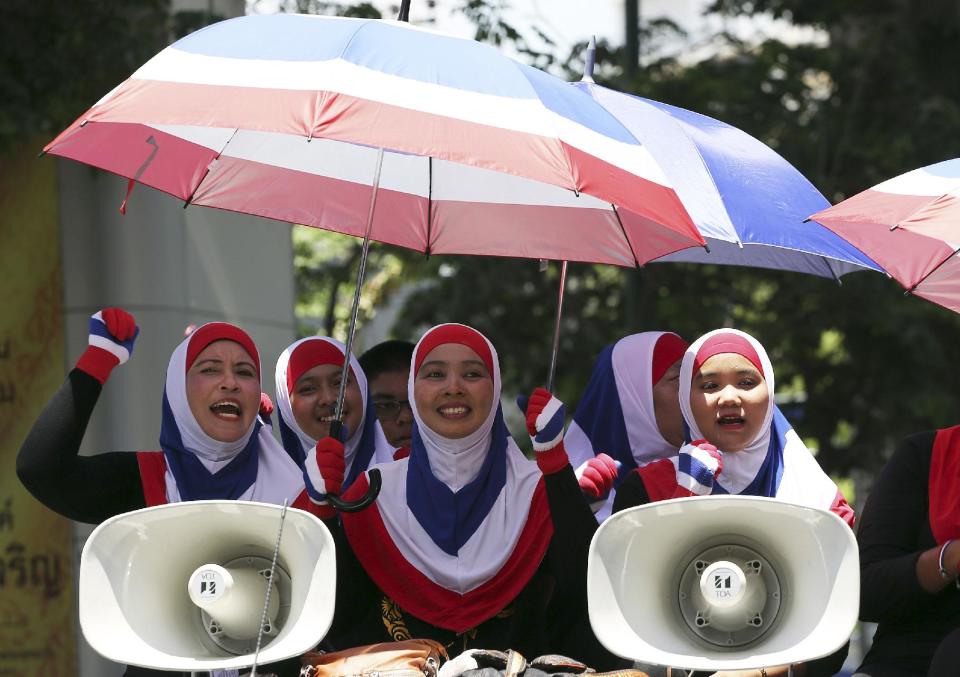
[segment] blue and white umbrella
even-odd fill
[[[793,271],[834,278],[860,269],[883,271],[871,258],[832,232],[812,222],[803,223],[808,216],[829,206],[829,202],[799,171],[766,144],[728,124],[688,110],[611,90],[590,82],[588,78],[572,85],[590,96],[622,124],[643,147],[654,156],[710,248],[690,248],[655,259],[662,261],[724,264]]]

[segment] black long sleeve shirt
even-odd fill
[[[90,456],[78,455],[83,436],[102,389],[100,382],[81,370],[73,369],[43,410],[24,441],[18,454],[16,468],[19,479],[32,495],[50,509],[72,520],[95,524],[122,513],[146,507],[138,460],[135,452],[108,452]],[[299,675],[299,659],[293,659],[262,668],[261,674],[272,672],[287,677]],[[130,666],[125,673],[126,677],[179,674]]]
[[[878,626],[872,646],[860,668],[874,677],[926,675],[932,655],[945,636],[952,630],[960,627],[960,591],[952,584],[936,594],[922,589],[916,574],[916,564],[920,555],[937,544],[931,530],[928,511],[930,470],[935,430],[906,437],[882,471],[873,488],[860,518],[858,534],[861,569],[861,620],[877,622]]]

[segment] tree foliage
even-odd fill
[[[844,277],[843,283],[791,273],[712,266],[652,264],[638,271],[571,264],[564,310],[557,389],[562,398],[574,406],[598,352],[606,344],[630,332],[669,328],[691,338],[718,326],[735,326],[755,334],[767,347],[777,371],[778,393],[802,437],[819,450],[819,460],[832,473],[870,478],[901,436],[916,430],[955,424],[960,398],[944,375],[960,358],[960,317],[921,300],[904,297],[900,287],[880,274],[857,273]],[[819,31],[820,40],[793,45],[776,38],[747,42],[726,34],[712,36],[709,45],[691,43],[679,27],[656,17],[640,26],[645,65],[637,79],[628,78],[622,46],[600,40],[594,77],[609,86],[708,114],[747,131],[783,154],[834,202],[908,169],[960,155],[960,82],[952,66],[960,17],[946,0],[924,3],[840,3],[803,0],[719,0],[711,9],[728,16],[768,15]],[[542,273],[535,261],[466,257],[430,258],[377,248],[402,266],[404,279],[421,279],[421,287],[407,302],[395,331],[398,336],[415,337],[427,326],[442,321],[467,321],[489,334],[500,350],[507,390],[526,390],[546,380],[559,266]],[[582,72],[584,44],[563,56],[546,40],[546,54],[536,49],[504,16],[505,2],[468,1],[461,10],[477,25],[477,38],[512,46],[531,62],[576,80]],[[707,48],[711,57],[694,62],[689,55]]]
[[[50,136],[71,122],[169,41],[168,0],[131,0],[122,6],[91,0],[64,2],[53,0],[4,0],[0,36],[0,146],[6,146],[21,140],[32,139],[39,134]]]

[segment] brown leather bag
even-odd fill
[[[310,652],[302,657],[301,677],[435,677],[440,666],[448,657],[445,647],[436,641],[425,639],[411,639],[403,641],[373,644],[330,653],[320,653]]]

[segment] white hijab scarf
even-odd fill
[[[703,438],[692,413],[690,398],[694,374],[693,369],[698,353],[706,341],[720,334],[728,334],[745,340],[754,349],[760,361],[769,396],[767,408],[756,437],[742,451],[724,453],[722,471],[716,481],[730,494],[739,494],[753,482],[771,449],[771,441],[776,432],[773,425],[775,410],[774,394],[775,386],[774,371],[764,347],[752,336],[734,329],[718,329],[701,336],[686,351],[681,363],[679,394],[681,410],[692,440]],[[782,452],[783,471],[774,496],[788,502],[829,510],[839,492],[837,486],[821,468],[793,429],[789,427],[778,441]]]

